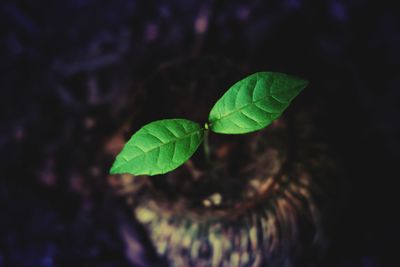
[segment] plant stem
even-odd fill
[[[203,143],[205,156],[207,164],[210,164],[211,162],[210,158],[209,141],[209,137],[208,139],[209,131],[207,126],[204,133],[204,141]]]

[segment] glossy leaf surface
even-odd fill
[[[204,130],[197,123],[183,119],[166,119],[152,122],[144,126],[134,134],[131,138],[125,145],[120,153],[117,157],[110,171],[111,174],[116,174],[129,173],[135,175],[153,175],[166,173],[178,167],[191,157],[203,140]]]
[[[289,106],[291,101],[308,85],[307,81],[283,73],[269,72],[258,72],[247,77],[233,85],[217,102],[212,109],[209,116],[210,129],[215,132],[226,134],[240,134],[252,132],[264,128],[277,118],[281,116],[282,112]]]

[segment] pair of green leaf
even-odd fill
[[[204,139],[204,133],[209,129],[214,132],[225,134],[243,134],[263,129],[280,116],[294,98],[307,86],[308,82],[282,73],[266,72],[258,72],[247,77],[233,85],[217,102],[210,112],[208,122],[204,128],[197,123],[186,119],[170,119],[155,121],[144,126],[131,137],[117,157],[110,171],[111,174],[128,173],[136,175],[151,175],[162,174],[173,170],[181,165],[192,156]]]

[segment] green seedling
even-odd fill
[[[154,121],[144,126],[135,133],[131,137],[117,156],[110,171],[111,174],[118,174],[129,173],[135,175],[154,175],[167,173],[175,169],[187,161],[204,141],[204,150],[207,158],[209,158],[208,135],[210,131],[221,134],[243,134],[253,132],[264,128],[281,116],[283,112],[290,104],[293,99],[308,85],[307,81],[283,73],[269,72],[258,72],[247,77],[234,84],[216,103],[211,110],[208,120],[203,127],[198,123],[185,119],[169,119]]]

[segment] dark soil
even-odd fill
[[[125,183],[116,187],[116,194],[123,194],[130,206],[129,215],[132,211],[145,226],[159,253],[180,266],[187,266],[192,261],[202,267],[201,261],[210,261],[213,253],[217,253],[219,246],[211,241],[202,245],[211,255],[200,260],[193,252],[197,249],[188,247],[177,241],[175,234],[187,228],[180,236],[201,242],[214,234],[215,227],[223,226],[222,232],[230,233],[220,239],[227,243],[233,242],[237,236],[251,236],[246,230],[252,228],[260,234],[259,245],[274,239],[274,245],[260,245],[249,251],[250,258],[255,264],[257,255],[261,253],[266,266],[281,266],[282,260],[271,260],[285,258],[291,262],[308,262],[305,255],[312,255],[314,263],[320,258],[333,222],[328,219],[336,216],[329,201],[341,199],[336,192],[343,187],[343,182],[339,176],[340,166],[333,160],[331,150],[315,129],[313,122],[315,107],[298,107],[295,100],[293,106],[279,119],[263,130],[243,135],[224,135],[210,133],[210,163],[206,159],[205,152],[202,146],[184,166],[166,174],[150,177],[145,176],[129,178],[125,174]],[[232,84],[231,74],[243,78],[243,72],[237,71],[239,64],[216,57],[182,59],[168,64],[153,75],[141,87],[143,99],[139,119],[140,123],[165,118],[186,118],[201,122],[205,121],[213,104]],[[220,249],[228,262],[235,249]],[[263,221],[276,221],[275,227],[259,228]],[[203,234],[194,234],[188,229],[201,228]],[[201,78],[191,77],[192,73],[202,73]],[[137,130],[136,119],[132,118],[132,124]],[[161,97],[156,99],[154,92],[158,92]],[[292,250],[295,245],[303,250]],[[165,253],[165,243],[170,252]],[[148,217],[154,217],[149,224]],[[249,220],[248,224],[243,222]]]
[[[203,200],[209,196],[218,193],[224,198],[221,204],[213,207],[219,209],[231,208],[243,200],[245,195],[250,194],[248,186],[249,181],[257,177],[267,177],[276,175],[282,160],[287,155],[269,155],[266,159],[266,155],[279,151],[287,151],[287,131],[284,120],[275,123],[268,130],[242,135],[222,135],[209,133],[210,157],[210,162],[207,162],[203,145],[184,166],[167,174],[149,178],[158,194],[171,201],[178,201],[183,198],[186,205],[191,208],[198,208],[203,206]],[[213,105],[232,84],[244,76],[246,72],[244,67],[222,58],[214,57],[205,58],[194,58],[168,63],[155,73],[149,77],[142,87],[144,97],[141,111],[137,118],[133,119],[132,133],[144,123],[163,118],[186,118],[204,124]],[[266,144],[265,136],[271,133],[279,138],[272,138]]]
[[[279,71],[304,77],[311,82],[309,88],[302,93],[288,112],[312,110],[311,122],[318,130],[318,139],[333,148],[335,158],[343,163],[343,178],[349,185],[333,193],[329,202],[335,209],[334,226],[328,254],[320,266],[391,266],[396,262],[400,223],[396,216],[398,188],[395,183],[400,155],[399,98],[399,76],[400,48],[398,7],[385,1],[304,1],[300,0],[274,1],[131,1],[127,0],[105,1],[78,0],[62,1],[5,0],[0,2],[0,140],[1,160],[0,195],[0,267],[61,266],[116,267],[153,265],[153,255],[139,249],[141,244],[148,244],[145,239],[134,235],[123,227],[119,207],[109,189],[109,183],[123,183],[125,178],[107,176],[114,156],[133,132],[151,120],[170,117],[185,117],[202,122],[213,103],[228,86],[247,74],[263,70]],[[219,73],[218,64],[205,64],[197,71],[182,76],[178,70],[162,79],[153,79],[155,71],[172,61],[182,61],[190,67],[190,57],[205,58],[210,55],[216,60],[231,60],[230,67]],[[181,110],[176,110],[162,100],[168,98],[164,90],[170,84],[191,84],[213,91],[196,90],[198,95],[188,98],[190,86],[178,96],[187,106]],[[227,153],[237,160],[230,172],[235,173],[242,153],[249,151],[238,147]],[[225,145],[214,134],[211,138],[216,156]],[[139,89],[142,83],[153,83],[151,94]],[[202,155],[200,150],[195,167],[202,169]],[[208,78],[214,69],[219,76],[213,80]],[[196,113],[201,94],[201,103],[207,103]],[[337,194],[345,200],[337,202]]]

